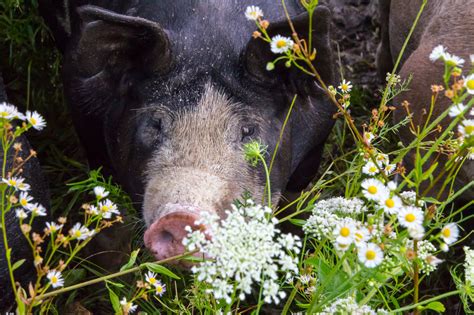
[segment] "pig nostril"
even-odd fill
[[[160,232],[158,237],[159,241],[159,242],[166,243],[173,243],[175,241],[173,235],[169,232],[165,230]]]

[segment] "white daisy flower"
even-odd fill
[[[391,197],[389,195],[378,201],[379,205],[384,209],[384,211],[391,215],[396,214],[398,211],[403,205],[402,201],[399,197],[395,195]]]
[[[467,138],[468,137],[474,136],[474,119],[466,119],[461,122],[462,123],[458,126],[458,130],[459,132],[462,136]]]
[[[457,241],[457,240],[459,236],[459,227],[454,223],[450,223],[448,224],[442,228],[441,233],[441,237],[446,244],[450,245]]]
[[[397,190],[398,187],[396,182],[392,181],[391,181],[387,183],[387,187],[390,191],[394,191]]]
[[[156,277],[156,273],[154,273],[150,271],[149,270],[145,276],[145,280],[151,285],[154,286],[159,282]]]
[[[464,85],[466,88],[468,93],[470,94],[474,94],[474,74],[471,74],[464,78]]]
[[[54,233],[60,230],[63,226],[64,225],[59,225],[54,222],[48,222],[47,221],[46,226],[49,232]]]
[[[380,247],[373,243],[369,243],[363,245],[359,247],[358,251],[358,255],[359,261],[365,265],[366,267],[371,268],[375,267],[381,264],[383,260],[384,256],[383,252],[380,248]]]
[[[459,67],[463,65],[465,61],[465,60],[455,55],[453,55],[449,53],[445,53],[443,57],[445,62],[448,66],[457,67]]]
[[[157,281],[157,283],[155,285],[155,291],[156,295],[157,295],[161,297],[166,291],[166,285],[161,283],[161,281]]]
[[[104,200],[106,201],[100,202],[98,207],[101,214],[103,218],[108,219],[112,218],[112,214],[116,214],[119,215],[120,213],[117,208],[116,204],[115,204],[111,201],[108,199]]]
[[[77,223],[70,229],[69,233],[73,239],[84,240],[85,240],[93,235],[95,233],[91,233],[91,232],[87,227],[83,226],[79,223]]]
[[[52,287],[55,288],[62,287],[64,284],[64,280],[60,271],[52,270],[50,270],[47,274],[47,278],[48,278]]]
[[[354,234],[354,242],[357,247],[361,246],[367,242],[370,237],[370,233],[368,229],[366,227],[362,226],[362,227],[357,228]]]
[[[246,9],[245,13],[245,17],[249,20],[255,21],[259,18],[263,17],[263,12],[259,7],[255,6],[248,6]]]
[[[334,244],[334,249],[335,247],[336,251],[339,251],[344,252],[349,248],[350,244],[343,244],[336,242]]]
[[[28,210],[35,216],[46,216],[47,214],[46,210],[43,206],[38,203],[34,203],[36,204],[31,204],[28,206]]]
[[[354,238],[354,234],[356,231],[356,227],[354,223],[349,221],[339,223],[338,224],[333,232],[333,234],[336,238],[336,242],[340,244],[350,244],[353,242]]]
[[[371,175],[375,175],[380,172],[376,164],[371,161],[370,161],[366,163],[362,169],[362,171],[364,174]]]
[[[423,226],[421,225],[414,225],[407,228],[410,237],[415,240],[422,240],[425,234],[425,230]]]
[[[30,123],[33,128],[37,130],[41,130],[46,126],[46,122],[44,119],[39,113],[35,111],[33,112],[27,111],[26,114],[26,120]]]
[[[444,58],[444,56],[446,52],[445,47],[441,45],[437,45],[432,51],[429,57],[429,59],[433,62],[434,62],[442,57]]]
[[[93,215],[99,215],[99,210],[96,206],[92,205],[91,205],[89,209],[89,212]]]
[[[129,314],[135,312],[138,306],[132,303],[133,302],[128,302],[126,298],[124,296],[123,298],[120,302],[122,309],[125,314]]]
[[[384,166],[383,171],[386,175],[390,175],[396,168],[396,165],[394,164],[388,164]]]
[[[462,113],[463,113],[466,108],[466,107],[464,104],[460,103],[459,104],[455,104],[451,105],[450,109],[449,110],[449,115],[450,117],[454,117],[458,116]],[[474,90],[473,91],[474,93]]]
[[[286,53],[288,51],[293,48],[294,42],[288,37],[284,37],[280,35],[275,35],[271,40],[271,44],[270,42],[271,47],[271,51],[276,54]]]
[[[30,196],[29,196],[27,192],[21,192],[19,197],[19,201],[18,201],[21,206],[26,209],[30,206],[30,202],[34,199]]]
[[[370,200],[380,200],[385,198],[389,195],[389,191],[380,180],[372,178],[369,178],[364,180],[361,185],[363,189],[363,193],[366,198]]]
[[[4,103],[0,103],[0,118],[10,120],[15,118],[24,119],[24,117],[18,110],[15,106],[2,102]]]
[[[420,208],[412,206],[408,206],[401,208],[401,209],[398,214],[398,219],[400,224],[405,227],[408,228],[423,224],[424,218],[424,214],[422,210]]]
[[[364,140],[368,143],[372,143],[371,142],[375,137],[373,133],[369,132],[364,132],[363,135]]]
[[[390,161],[388,155],[383,153],[378,153],[376,156],[376,158],[377,164],[382,165],[388,165]]]
[[[18,190],[25,191],[29,190],[30,186],[23,181],[26,179],[19,177],[10,177],[8,178],[2,178],[2,181],[8,185],[8,186],[13,187]]]
[[[15,210],[16,216],[17,218],[22,219],[22,220],[27,218],[28,216],[28,214],[22,209],[17,209]]]
[[[100,186],[96,186],[94,189],[94,193],[98,199],[102,199],[108,196],[109,194],[109,193],[104,187]]]
[[[349,93],[351,90],[353,86],[352,87],[351,81],[346,81],[344,78],[343,80],[338,87],[343,93]]]

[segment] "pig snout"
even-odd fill
[[[192,230],[205,229],[205,227],[201,225],[197,225],[196,222],[199,218],[199,214],[193,211],[188,210],[184,207],[181,209],[162,216],[152,223],[145,232],[144,237],[145,246],[152,252],[157,260],[162,260],[185,253],[186,249],[182,242],[187,235],[186,226],[190,226]]]

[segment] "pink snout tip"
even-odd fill
[[[166,215],[160,218],[151,225],[145,232],[144,237],[145,246],[151,251],[157,260],[161,260],[180,255],[186,252],[186,247],[182,244],[183,240],[189,233],[185,230],[186,226],[190,226],[192,230],[205,229],[205,227],[194,223],[200,218],[197,214],[185,211],[178,211]],[[169,263],[188,268],[192,266],[192,264],[184,261],[171,261]]]

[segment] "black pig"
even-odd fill
[[[57,44],[64,54],[63,77],[65,92],[80,137],[87,151],[91,167],[104,166],[143,207],[143,217],[146,224],[145,244],[160,260],[183,252],[182,239],[185,235],[184,226],[193,226],[201,211],[213,211],[222,216],[229,204],[247,190],[260,201],[265,183],[263,170],[249,166],[245,161],[241,146],[252,139],[259,139],[273,152],[293,95],[298,94],[297,103],[286,130],[271,176],[274,203],[286,192],[298,192],[305,188],[317,172],[324,144],[333,124],[334,106],[313,79],[297,70],[280,65],[272,72],[265,70],[266,63],[276,58],[267,43],[250,37],[256,25],[244,19],[246,5],[258,5],[270,22],[269,35],[292,35],[280,3],[261,0],[249,1],[210,0],[194,1],[73,1],[42,0],[40,4],[45,18],[54,33]],[[317,50],[315,65],[326,83],[333,84],[335,79],[329,32],[330,21],[328,9],[321,6],[315,12],[313,30],[314,45]],[[308,34],[308,18],[298,1],[288,2],[288,10],[301,37]]]

